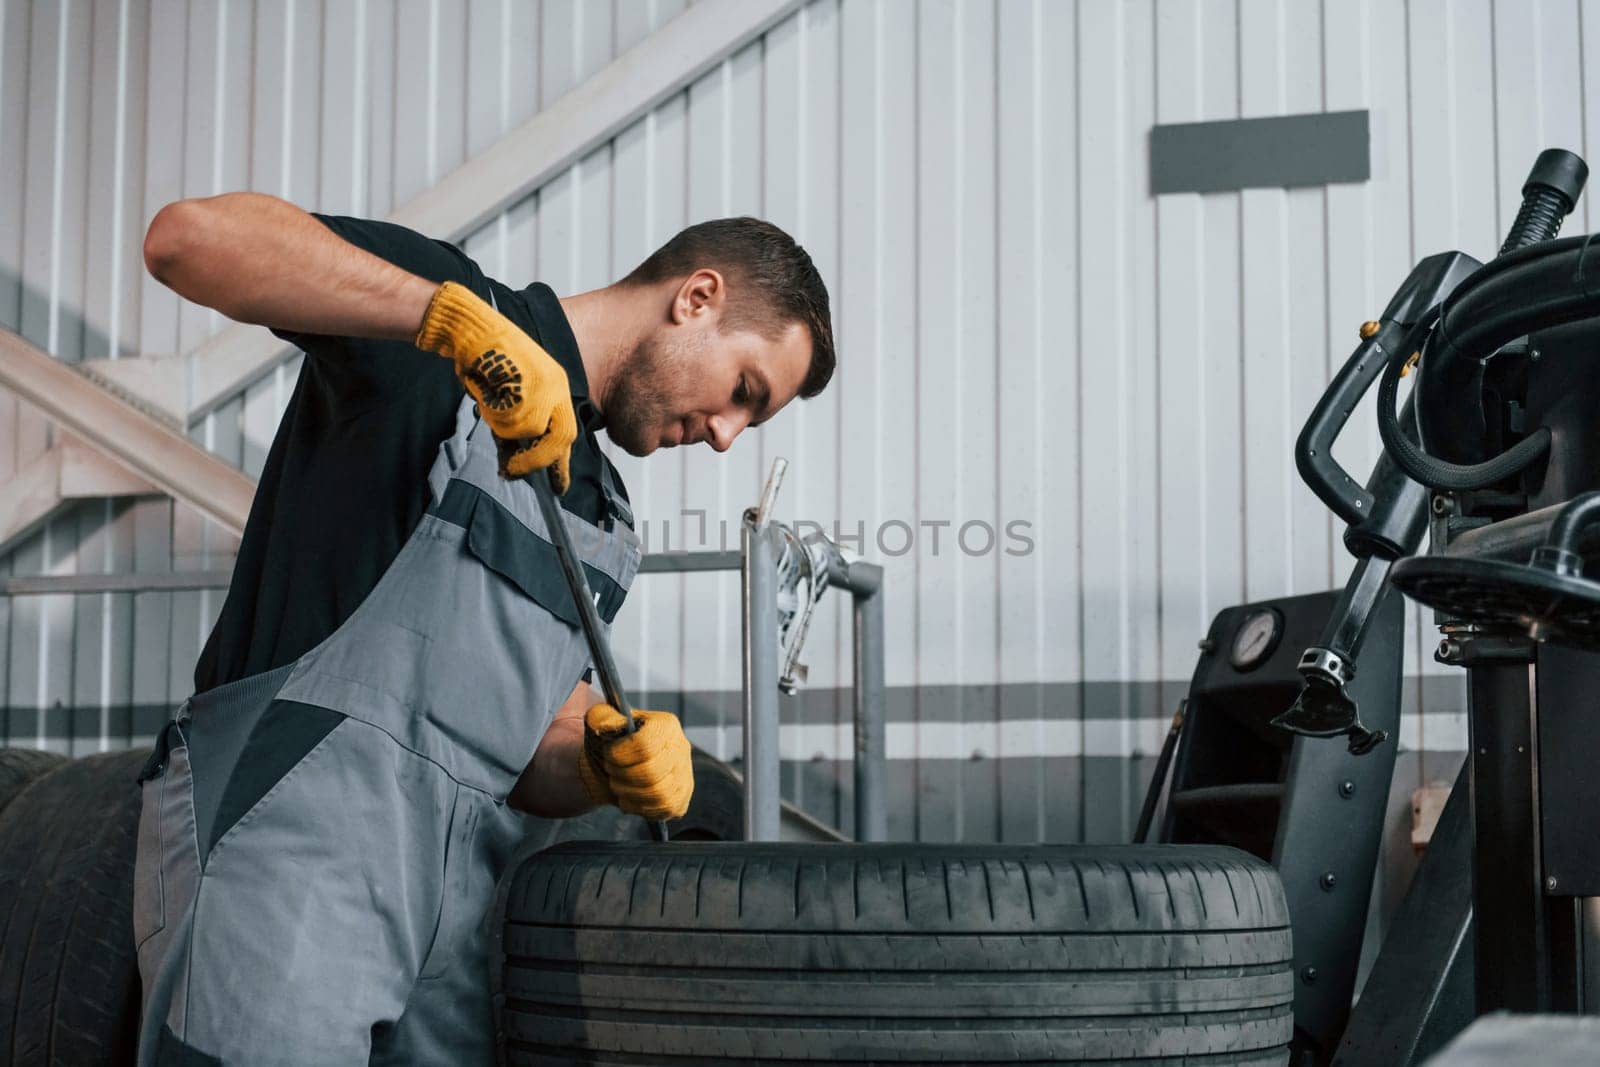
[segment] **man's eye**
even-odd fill
[[[733,398],[735,404],[743,405],[748,402],[750,394],[748,387],[744,379],[741,377],[734,391]]]

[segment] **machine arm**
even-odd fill
[[[1465,295],[1485,277],[1505,275],[1546,256],[1543,243],[1554,237],[1586,177],[1586,167],[1572,154],[1549,150],[1540,156],[1524,188],[1524,204],[1497,260],[1484,268],[1461,252],[1431,256],[1419,263],[1394,295],[1380,320],[1362,327],[1362,342],[1321,397],[1297,442],[1296,459],[1302,478],[1348,525],[1344,544],[1360,560],[1317,644],[1305,649],[1298,666],[1305,683],[1296,702],[1272,722],[1299,734],[1321,737],[1347,735],[1351,752],[1363,754],[1385,739],[1382,731],[1370,732],[1361,724],[1358,707],[1348,692],[1371,615],[1388,590],[1392,563],[1415,550],[1426,522],[1429,493],[1413,455],[1421,450],[1410,439],[1422,437],[1415,394],[1396,416],[1393,403],[1395,381],[1433,332],[1441,335],[1450,322],[1468,322],[1469,313],[1455,310],[1476,307]],[[1363,491],[1331,458],[1331,447],[1356,403],[1381,373],[1384,377],[1384,436],[1387,447]],[[1533,453],[1538,443],[1531,439],[1525,450]],[[1403,451],[1396,437],[1411,447]]]

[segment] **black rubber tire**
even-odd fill
[[[0,814],[0,1062],[35,1065],[124,1064],[133,1061],[138,1026],[139,986],[132,932],[132,883],[139,808],[137,776],[149,753],[132,751],[71,760],[38,780]]]
[[[66,758],[56,753],[24,748],[0,748],[0,812],[4,809],[29,783],[65,762]]]
[[[697,749],[693,752],[694,792],[689,809],[682,819],[669,821],[668,827],[671,840],[709,842],[742,840],[744,836],[743,817],[743,784],[722,762]],[[636,818],[630,821],[637,824],[643,821]]]
[[[679,1064],[711,1062],[1285,1064],[1293,1026],[1290,929],[1284,894],[1275,870],[1245,853],[1215,846],[987,846],[568,843],[535,856],[516,871],[508,897],[505,976],[507,1053],[511,1064]]]
[[[668,821],[669,836],[674,840],[729,841],[743,839],[742,784],[719,760],[697,749],[693,752],[695,787],[689,810],[682,819]],[[524,850],[532,851],[568,841],[649,841],[650,832],[646,821],[636,816],[626,815],[614,807],[606,806],[576,817],[561,819],[527,818]]]

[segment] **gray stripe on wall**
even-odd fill
[[[1190,685],[1187,680],[1117,682],[1058,682],[960,686],[888,687],[885,696],[887,722],[946,723],[1047,719],[1108,721],[1171,716]],[[688,690],[684,691],[645,691],[634,698],[638,706],[674,711],[689,725],[718,725],[740,721],[741,710],[739,691]],[[1465,710],[1465,682],[1461,675],[1408,676],[1402,684],[1402,714],[1441,710]],[[841,689],[808,689],[781,699],[781,712],[784,722],[848,722],[851,712],[851,690]]]
[[[1188,686],[1182,681],[1128,682],[1030,683],[970,686],[890,687],[885,694],[887,723],[923,726],[1090,722],[1107,724],[1168,718]],[[140,704],[68,706],[59,703],[42,711],[36,706],[16,705],[0,707],[0,742],[11,745],[39,745],[75,754],[148,742],[171,714],[174,704]],[[733,729],[741,723],[741,695],[738,691],[696,690],[676,692],[645,691],[634,698],[638,706],[672,711],[691,729]],[[1402,687],[1402,716],[1458,717],[1467,707],[1462,677],[1429,675],[1406,678]],[[851,691],[819,687],[782,699],[781,712],[784,725],[828,727],[851,723]],[[1458,743],[1431,746],[1444,751],[1461,747]],[[1429,748],[1428,731],[1424,728],[1421,747]]]
[[[933,841],[1108,842],[1128,840],[1156,761],[1152,753],[1058,757],[911,758],[891,760],[887,769],[888,823],[892,839]],[[52,708],[45,716],[48,731],[43,747],[74,755],[147,744],[171,710],[154,704],[114,709],[108,718],[119,735],[103,741],[98,728],[101,708]],[[781,794],[816,818],[853,833],[853,764],[833,759],[785,760],[781,769]],[[1429,781],[1452,781],[1463,754],[1453,751],[1402,751],[1398,758],[1386,840],[1393,840],[1397,856],[1409,855],[1409,791]],[[36,708],[9,708],[0,720],[15,728],[4,743],[31,748],[38,744]],[[703,706],[691,705],[690,730],[706,728],[693,722]],[[733,698],[727,704],[736,711],[738,694],[717,694]],[[738,763],[737,750],[726,753]]]

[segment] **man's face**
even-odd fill
[[[717,272],[700,271],[680,288],[666,321],[650,332],[616,371],[607,391],[605,410],[607,434],[631,455],[644,456],[658,449],[705,442],[722,453],[747,426],[763,423],[796,396],[812,357],[810,333],[801,322],[789,322],[774,339],[748,328],[724,329],[725,288]]]

